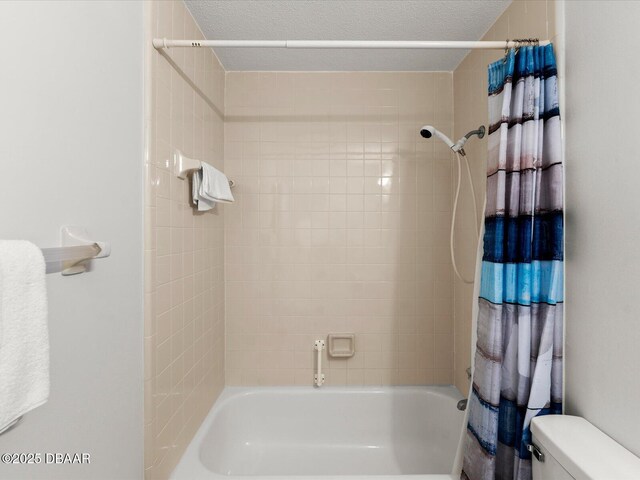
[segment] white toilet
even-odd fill
[[[587,421],[581,417],[565,415],[549,415],[535,418],[531,422],[532,440],[532,458],[533,480],[605,480],[640,479],[640,459]]]

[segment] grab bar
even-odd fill
[[[315,385],[320,388],[324,384],[325,376],[322,372],[322,353],[325,347],[325,343],[324,340],[316,340],[314,345],[317,352],[317,368],[316,373],[314,376]]]

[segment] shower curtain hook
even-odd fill
[[[516,38],[518,39],[514,40],[516,43],[516,55],[517,55],[521,48],[527,45],[527,41],[522,39],[523,38]]]

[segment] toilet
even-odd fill
[[[532,455],[533,480],[607,480],[640,479],[640,459],[597,428],[582,417],[566,415],[550,415],[534,418],[531,423],[532,441],[530,448]]]

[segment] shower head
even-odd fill
[[[449,148],[454,148],[454,143],[444,134],[431,125],[426,125],[421,128],[420,132],[421,136],[428,139],[435,135],[436,136],[445,143],[446,143]]]
[[[430,126],[425,126],[421,128],[420,133],[422,137],[427,138],[427,139],[432,137],[434,129],[434,127]]]
[[[451,149],[455,152],[459,152],[463,155],[465,155],[463,148],[468,139],[476,134],[479,138],[483,138],[485,134],[485,127],[482,125],[476,130],[468,132],[468,133],[454,144],[454,143],[451,139],[431,125],[426,125],[421,128],[420,132],[421,136],[428,139],[435,135],[446,144]]]

